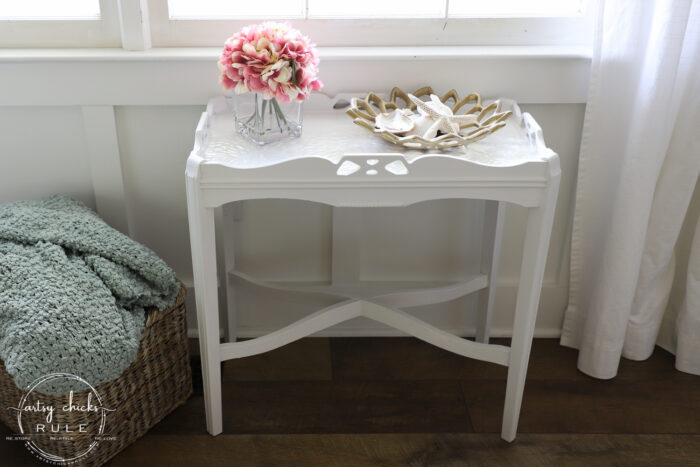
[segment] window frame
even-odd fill
[[[110,47],[121,47],[121,40],[118,2],[114,0],[100,0],[100,18],[72,19],[25,19],[0,20],[0,48],[67,48],[74,47],[87,48]]]
[[[593,15],[592,0],[588,0],[585,15],[573,17],[526,17],[518,18],[504,17],[482,18],[397,18],[379,19],[289,18],[289,22],[310,37],[318,45],[324,47],[348,47],[481,46],[591,46],[593,37]],[[100,18],[73,20],[0,20],[0,48],[124,48],[128,50],[143,50],[151,48],[192,47],[220,47],[228,37],[246,25],[266,20],[265,18],[227,19],[169,19],[167,0],[100,0]]]
[[[584,15],[572,17],[504,17],[484,18],[466,17],[452,18],[390,18],[386,19],[282,18],[301,30],[318,45],[338,47],[462,45],[525,45],[588,46],[592,44],[594,22],[591,5],[587,6]],[[149,0],[149,9],[151,36],[153,47],[203,47],[220,46],[226,38],[247,25],[267,20],[271,18],[220,19],[169,19],[167,0]]]

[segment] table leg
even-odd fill
[[[202,372],[207,431],[214,436],[222,432],[221,380],[219,345],[219,314],[218,305],[214,209],[199,204],[197,188],[193,189],[188,184],[188,208],[196,301]]]
[[[233,278],[227,273],[235,267],[235,252],[234,248],[235,230],[235,224],[239,208],[235,203],[227,203],[222,208],[222,227],[224,262],[223,260],[224,268],[223,278],[221,283],[225,284],[226,298],[226,323],[225,334],[226,342],[235,342],[237,339],[237,318],[236,295],[235,287],[233,283]]]
[[[331,277],[333,285],[349,283],[355,283],[359,281],[362,258],[361,236],[364,229],[364,212],[362,208],[346,207],[332,207],[332,244]]]
[[[517,296],[509,363],[502,429],[502,438],[509,442],[514,440],[516,435],[526,376],[545,266],[550,236],[556,196],[548,198],[543,206],[528,209],[528,217],[524,245],[524,250]]]
[[[488,343],[496,289],[496,284],[500,255],[506,202],[487,200],[485,203],[484,224],[482,240],[482,250],[481,273],[489,276],[488,289],[483,289],[479,291],[476,333],[476,342]]]

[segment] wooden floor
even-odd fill
[[[499,434],[505,387],[506,368],[456,356],[411,338],[308,338],[264,355],[229,361],[223,364],[224,434],[213,438],[205,433],[200,378],[195,383],[195,395],[145,436],[114,459],[110,466],[167,465],[197,466],[240,465],[533,465],[700,465],[700,377],[675,371],[672,356],[660,348],[645,362],[622,361],[618,377],[607,382],[590,378],[576,370],[576,351],[558,346],[557,340],[535,339],[517,439],[512,445],[501,440]],[[38,465],[19,442],[0,442],[1,465]],[[196,355],[192,360],[197,377],[200,369]]]

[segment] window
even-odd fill
[[[308,35],[320,46],[527,45],[589,45],[592,41],[592,13],[585,7],[588,0],[353,0],[349,1],[313,0],[26,0],[0,0],[0,47],[121,47],[120,19],[127,33],[145,23],[142,36],[152,40],[142,40],[143,47],[160,47],[221,46],[226,38],[245,25],[267,19],[287,20]],[[143,18],[149,19],[143,24],[140,7],[145,5],[149,8]],[[125,9],[120,13],[119,4]]]
[[[242,1],[200,0],[195,1],[189,0],[168,0],[168,7],[169,19],[212,19],[260,18],[269,17],[269,12],[274,12],[276,18],[304,18],[305,0],[280,0],[256,1]]]
[[[354,0],[350,2],[332,2],[321,0],[308,0],[308,8],[307,17],[312,18],[445,18],[446,2],[441,1],[389,0],[378,1],[374,0]]]
[[[479,0],[449,0],[449,15],[453,17],[500,17],[504,18],[521,17],[569,17],[584,16],[584,0],[489,0],[485,1]]]
[[[117,2],[112,0],[1,0],[0,5],[0,47],[117,47],[121,46],[117,9]]]
[[[592,16],[586,7],[586,0],[354,0],[345,2],[324,0],[258,0],[254,2],[229,0],[149,0],[152,39],[154,47],[183,46],[220,46],[231,34],[250,23],[267,19],[287,20],[307,34],[320,46],[508,45],[589,45],[592,41]]]
[[[7,1],[0,3],[0,19],[7,20],[18,20],[39,19],[48,20],[71,19],[99,19],[100,15],[100,9],[99,0],[66,0],[59,2],[48,0],[24,0],[20,1]]]
[[[215,0],[168,0],[169,19],[188,19],[287,18],[393,18],[498,17],[544,17],[583,16],[584,0],[452,0],[448,1],[442,0],[425,1],[413,0],[354,0],[350,2],[340,2],[325,0],[265,0],[253,2],[242,2]]]

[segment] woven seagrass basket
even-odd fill
[[[192,384],[185,319],[185,290],[182,286],[173,306],[162,311],[154,309],[148,312],[137,355],[134,361],[117,379],[97,385],[95,389],[101,399],[101,405],[112,410],[105,416],[104,435],[109,438],[101,441],[70,465],[102,465],[146,432],[177,407],[183,405],[192,392]],[[51,436],[37,436],[32,439],[38,448],[59,458],[70,459],[81,453],[85,453],[94,441],[92,436],[77,436],[61,439]],[[17,406],[25,392],[17,387],[5,368],[4,363],[0,360],[0,420],[15,433],[19,432],[16,411],[7,409]],[[53,423],[62,425],[68,423],[72,428],[82,423],[94,422],[95,415],[89,420],[90,415],[79,411],[63,412],[56,410]],[[40,395],[43,402],[57,408],[69,405],[69,394]],[[91,391],[87,389],[74,394],[72,400],[84,400]]]

